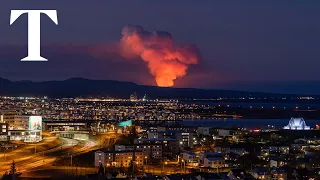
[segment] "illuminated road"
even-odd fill
[[[97,136],[94,140],[92,139],[84,141],[79,141],[71,139],[65,138],[58,138],[62,141],[58,146],[42,151],[37,151],[42,146],[51,142],[47,140],[51,139],[54,140],[54,138],[49,138],[45,141],[35,145],[30,145],[26,146],[21,149],[6,153],[7,161],[0,162],[0,174],[8,171],[13,159],[15,162],[17,171],[24,173],[31,172],[36,173],[36,171],[41,169],[41,171],[48,169],[63,169],[64,167],[51,166],[54,162],[62,158],[70,158],[70,155],[75,156],[94,150],[101,148],[103,146],[112,144],[117,138],[116,133],[108,133],[106,134]],[[37,153],[34,153],[36,148]],[[1,152],[0,155],[1,158]]]
[[[114,133],[107,133],[107,134],[95,136],[95,138],[84,141],[78,141],[73,139],[63,138],[58,138],[54,136],[47,137],[41,142],[33,144],[29,144],[23,145],[15,149],[9,149],[4,152],[0,152],[0,175],[4,173],[10,169],[11,164],[14,159],[16,166],[17,172],[25,173],[30,172],[36,173],[37,170],[62,169],[66,167],[52,166],[53,162],[63,158],[70,158],[70,155],[75,156],[95,150],[96,150],[104,146],[107,146],[114,143],[118,136]]]
[[[13,159],[16,163],[16,167],[18,172],[22,172],[28,169],[29,169],[41,166],[45,164],[51,163],[55,161],[57,157],[55,157],[50,154],[57,152],[63,152],[77,145],[78,145],[78,141],[71,139],[64,138],[60,138],[61,142],[58,146],[44,151],[36,152],[37,150],[37,146],[41,147],[44,144],[42,143],[31,145],[27,145],[27,147],[23,147],[23,148],[18,150],[14,150],[11,152],[5,153],[1,153],[5,157],[3,157],[5,161],[0,162],[0,173],[3,173],[9,169]],[[29,149],[34,149],[35,154],[30,153]],[[51,142],[46,142],[49,143]]]

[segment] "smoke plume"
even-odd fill
[[[196,46],[192,45],[181,45],[177,46],[172,37],[168,32],[160,31],[149,32],[145,30],[139,26],[128,25],[123,28],[122,33],[123,36],[120,41],[119,46],[119,51],[122,56],[128,59],[136,59],[140,58],[147,63],[150,72],[155,78],[157,85],[163,87],[170,87],[174,85],[174,82],[177,78],[185,76],[187,73],[188,66],[193,64],[197,64],[199,60],[199,52]]]

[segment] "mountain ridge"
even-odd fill
[[[132,92],[136,92],[140,96],[147,94],[149,98],[166,98],[189,99],[196,98],[200,99],[224,97],[277,97],[281,96],[290,97],[298,96],[293,94],[267,93],[261,92],[253,92],[237,90],[206,89],[188,88],[157,87],[155,86],[140,85],[132,82],[119,81],[115,80],[93,80],[85,78],[77,77],[59,81],[58,80],[37,82],[29,81],[12,81],[0,77],[0,95],[5,96],[38,96],[61,97],[77,97],[100,96],[108,96],[118,98],[128,98]]]

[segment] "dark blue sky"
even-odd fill
[[[90,0],[1,0],[0,5],[0,77],[18,80],[25,79],[38,81],[45,80],[58,80],[73,77],[82,77],[96,79],[111,79],[133,81],[142,84],[155,85],[153,77],[149,74],[146,65],[142,62],[130,62],[123,60],[119,57],[111,56],[102,59],[91,56],[78,46],[87,47],[118,41],[121,37],[121,29],[127,24],[139,25],[150,31],[157,30],[162,30],[170,32],[176,41],[196,44],[201,51],[202,59],[200,64],[190,67],[187,76],[177,80],[177,86],[184,87],[192,87],[219,88],[219,84],[231,81],[301,81],[320,80],[319,72],[320,62],[320,22],[320,2],[314,1],[252,1],[172,0],[151,1],[147,0]],[[50,60],[46,63],[32,63],[20,62],[20,59],[26,56],[27,51],[26,47],[21,47],[27,44],[27,16],[20,17],[13,25],[9,27],[10,9],[58,9],[59,26],[55,26],[46,16],[42,16],[42,55]],[[53,44],[64,47],[69,44],[70,49],[60,48],[52,48]]]

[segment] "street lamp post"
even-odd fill
[[[147,161],[148,157],[146,156],[145,155],[146,164],[145,165],[147,173],[148,171],[147,164],[148,166]]]
[[[181,172],[187,173],[186,172],[186,166],[185,168],[186,164],[185,166],[185,161],[186,160],[182,159],[181,164]],[[183,172],[183,170],[184,170],[184,171]]]
[[[181,163],[181,172],[183,172],[183,164],[184,160],[182,158]]]
[[[163,164],[163,167],[162,170],[164,174],[164,168],[166,164],[167,166],[167,162],[166,160]]]

